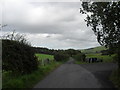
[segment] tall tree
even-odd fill
[[[118,2],[82,2],[82,8],[80,8],[80,13],[85,14],[87,15],[85,21],[87,22],[87,26],[91,26],[92,28],[92,29],[97,37],[98,42],[102,45],[108,47],[109,47],[110,51],[111,49],[115,51],[115,54],[116,52],[118,57],[119,73],[120,71],[120,1]]]

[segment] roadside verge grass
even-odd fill
[[[118,74],[118,70],[114,70],[111,75],[110,78],[110,79],[113,83],[116,88],[118,88],[118,90],[120,90],[120,75],[119,77],[120,74]]]
[[[13,75],[9,72],[4,72],[2,76],[3,76],[2,88],[30,88],[34,87],[35,83],[36,84],[41,80],[52,71],[56,68],[62,64],[62,62],[54,62],[45,66],[39,66],[39,69],[30,74],[22,75],[15,76]]]

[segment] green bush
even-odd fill
[[[10,71],[16,74],[18,73],[23,74],[30,73],[38,68],[38,63],[37,59],[34,55],[34,51],[31,47],[31,46],[25,43],[18,41],[13,40],[9,40],[5,39],[7,40],[2,40],[2,52],[3,50],[2,58],[3,62],[2,63],[3,68],[1,68],[5,71]]]
[[[85,61],[86,56],[84,55],[86,54],[80,53],[78,54],[73,56],[74,59],[75,57],[75,60],[81,61]]]
[[[57,61],[64,61],[68,59],[69,57],[69,55],[65,53],[57,53],[54,55],[54,59]]]

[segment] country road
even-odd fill
[[[108,80],[110,74],[113,69],[117,68],[117,65],[113,63],[99,63],[89,64],[85,64],[77,65],[79,64],[74,64],[74,59],[70,58],[70,60],[52,72],[46,77],[36,85],[35,84],[34,88],[114,88],[113,84],[109,81],[109,78]]]

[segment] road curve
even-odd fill
[[[102,88],[102,85],[101,84],[95,76],[90,72],[86,69],[82,67],[79,65],[73,63],[74,61],[71,57],[70,60],[66,63],[62,65],[58,68],[49,74],[46,78],[41,81],[36,85],[35,84],[34,88]]]

